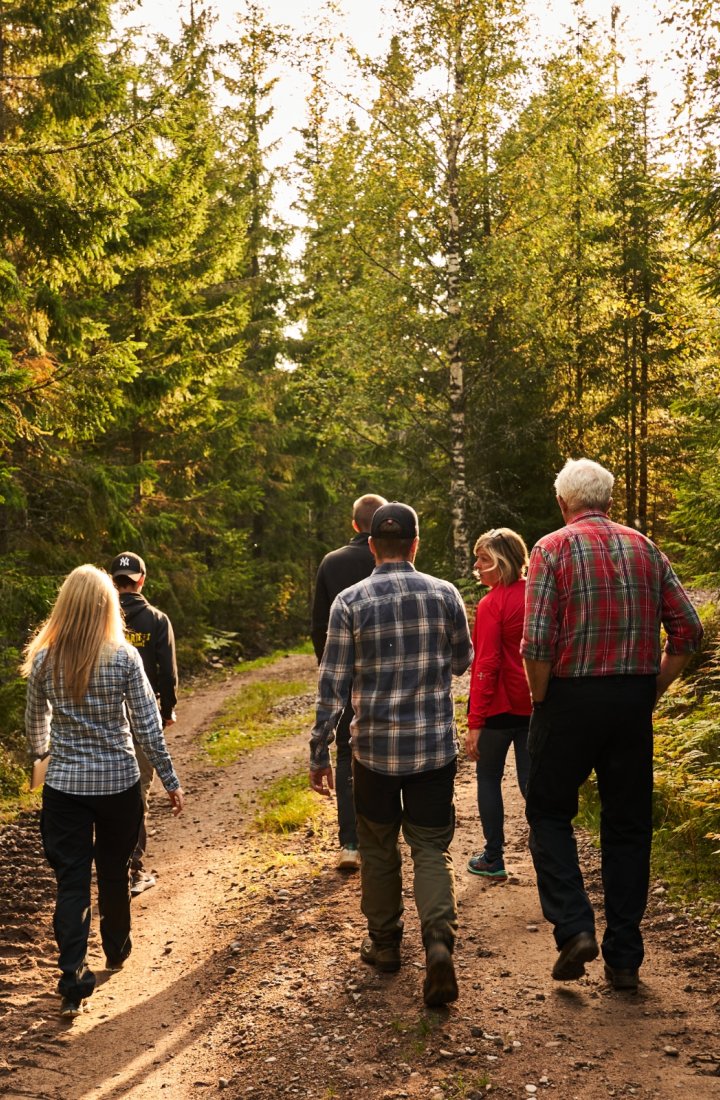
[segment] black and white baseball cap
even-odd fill
[[[129,552],[123,552],[115,557],[112,562],[110,568],[110,572],[113,577],[120,576],[126,576],[133,581],[139,581],[146,573],[146,568],[143,559],[136,554]]]

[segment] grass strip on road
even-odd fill
[[[256,815],[255,824],[263,832],[286,834],[315,823],[323,814],[325,807],[323,801],[309,788],[307,770],[279,779],[260,793],[260,800],[264,809]]]
[[[242,755],[263,745],[307,731],[308,735],[314,718],[313,709],[301,709],[288,717],[286,707],[283,714],[273,714],[273,708],[283,701],[293,697],[306,695],[314,690],[314,677],[312,680],[278,681],[258,681],[246,685],[224,705],[203,739],[204,746],[212,762],[218,767],[236,762]]]

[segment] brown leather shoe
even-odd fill
[[[362,942],[360,949],[360,958],[366,963],[373,966],[380,972],[391,973],[398,971],[401,965],[401,957],[399,943],[377,943],[368,935]]]
[[[637,992],[639,984],[639,970],[627,968],[615,968],[605,963],[604,970],[606,979],[616,991]]]
[[[589,932],[580,932],[565,942],[562,947],[552,970],[552,978],[559,981],[566,981],[580,979],[585,973],[585,963],[594,960],[599,955],[599,948],[594,934]]]
[[[440,1006],[458,999],[458,986],[451,952],[446,944],[441,941],[434,941],[428,948],[426,954],[426,976],[423,987],[423,1000],[429,1006]]]

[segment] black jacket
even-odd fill
[[[126,638],[140,653],[147,676],[154,691],[159,700],[161,716],[164,721],[171,718],[176,704],[177,672],[174,635],[171,623],[166,615],[154,607],[140,593],[121,592],[119,597],[126,624]]]
[[[343,590],[370,576],[375,566],[375,560],[368,546],[369,533],[361,533],[354,537],[349,544],[327,554],[323,559],[318,569],[312,613],[311,635],[317,659],[321,660],[326,640],[330,609],[335,597]]]

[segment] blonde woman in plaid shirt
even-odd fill
[[[59,951],[61,1014],[68,1018],[79,1014],[95,986],[95,977],[86,960],[91,915],[90,892],[92,862],[96,867],[101,940],[108,970],[120,969],[131,950],[130,921],[129,863],[142,818],[139,771],[132,744],[129,718],[136,737],[157,771],[176,815],[183,809],[184,796],[165,745],[157,703],[137,650],[126,642],[117,592],[108,574],[87,564],[74,570],[64,581],[49,617],[29,643],[21,671],[27,677],[26,734],[30,750],[39,757],[50,751],[50,762],[43,791],[41,830],[45,853],[58,881],[54,925]]]

